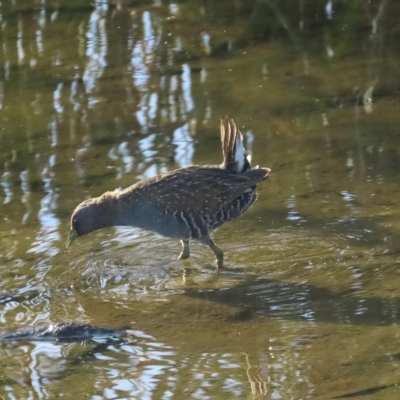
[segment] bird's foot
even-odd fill
[[[190,256],[189,252],[182,251],[178,257],[177,259],[180,260],[184,260],[189,258]]]
[[[181,240],[182,246],[182,251],[178,257],[178,260],[182,260],[186,259],[190,257],[189,242],[188,240]]]
[[[223,257],[217,257],[216,260],[217,265],[217,269],[223,268]]]

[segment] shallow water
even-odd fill
[[[0,322],[2,332],[69,321],[107,328],[127,328],[124,338],[99,338],[72,343],[44,340],[0,342],[0,397],[9,399],[52,398],[132,399],[190,398],[197,399],[320,399],[341,398],[398,399],[400,382],[398,345],[400,316],[399,262],[400,242],[399,35],[400,5],[394,0],[348,2],[330,1],[258,1],[106,2],[16,0],[1,3],[0,100]],[[243,217],[220,228],[213,237],[226,254],[226,268],[217,271],[209,248],[193,243],[190,261],[179,262],[180,243],[132,228],[104,229],[78,239],[71,248],[65,249],[70,213],[82,200],[182,166],[220,163],[219,117],[232,116],[244,134],[246,146],[256,164],[272,168],[271,178],[259,186],[259,200]]]

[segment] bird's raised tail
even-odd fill
[[[241,133],[237,128],[233,120],[226,117],[221,119],[220,124],[221,138],[223,154],[223,162],[222,167],[231,172],[242,173],[251,169],[251,156],[246,154],[243,143],[243,137]]]

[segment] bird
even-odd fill
[[[190,255],[189,240],[195,240],[209,247],[214,252],[218,269],[223,266],[224,254],[211,237],[212,232],[226,222],[237,218],[250,208],[257,198],[256,185],[270,177],[270,168],[251,167],[251,156],[246,153],[243,141],[243,136],[232,119],[226,117],[220,120],[220,130],[223,158],[222,165],[195,165],[178,169],[140,181],[125,189],[120,188],[83,201],[73,211],[70,222],[70,231],[66,244],[68,248],[76,238],[102,228],[112,226],[131,226],[154,232],[165,237],[179,239],[183,245],[178,260],[187,259]]]

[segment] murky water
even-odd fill
[[[1,331],[43,327],[66,321],[113,329],[126,328],[124,336],[71,342],[33,339],[0,342],[0,398],[15,399],[51,398],[132,399],[319,399],[342,398],[398,399],[400,320],[400,165],[399,80],[400,3],[394,0],[348,2],[291,0],[144,2],[13,0],[0,3],[1,42],[0,63],[0,317]],[[220,162],[219,117],[231,115],[241,128],[255,164],[273,168],[271,179],[259,186],[259,202],[240,219],[217,230],[215,240],[226,253],[226,267],[217,272],[210,249],[194,243],[189,263],[176,261],[181,244],[134,228],[105,229],[81,238],[69,249],[65,249],[70,213],[81,200],[182,166]]]

